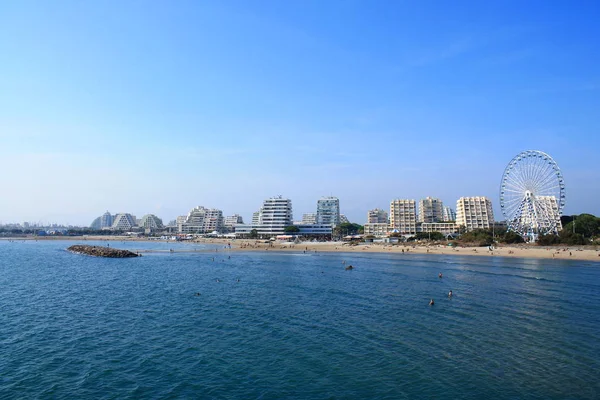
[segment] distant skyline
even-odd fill
[[[421,1],[260,1],[197,1],[5,2],[0,5],[0,155],[3,165],[0,183],[0,222],[5,223],[26,221],[86,225],[106,211],[158,215],[165,223],[199,205],[223,210],[224,215],[241,214],[246,222],[266,198],[279,195],[292,199],[295,221],[304,213],[315,212],[318,198],[331,195],[339,197],[341,212],[354,222],[365,222],[368,209],[388,209],[391,199],[436,197],[453,208],[461,196],[487,196],[493,201],[495,218],[501,220],[498,191],[504,168],[515,155],[524,150],[541,150],[553,156],[564,174],[567,194],[565,214],[591,213],[600,216],[600,174],[596,154],[600,145],[600,3],[595,1],[552,2],[542,1],[463,2]]]

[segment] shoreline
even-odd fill
[[[363,243],[355,246],[349,245],[342,242],[303,242],[298,244],[288,243],[276,243],[272,245],[265,243],[254,244],[254,241],[245,240],[234,245],[227,251],[247,251],[251,252],[258,251],[289,252],[304,253],[325,252],[332,253],[336,252],[353,253],[408,254],[454,255],[469,256],[504,257],[540,259],[555,259],[600,262],[600,251],[592,248],[582,248],[582,246],[560,247],[520,246],[502,245],[490,250],[486,247],[450,247],[442,245],[404,244],[399,245]]]
[[[351,245],[346,242],[303,242],[296,244],[289,242],[273,242],[265,243],[261,240],[204,238],[182,242],[192,244],[202,244],[223,245],[228,252],[256,252],[260,251],[310,253],[319,252],[372,253],[423,254],[452,255],[469,255],[477,256],[572,260],[600,262],[600,250],[594,246],[555,246],[519,245],[497,245],[492,251],[485,247],[475,247],[465,246],[451,247],[441,244],[404,243],[400,244],[366,243]],[[159,240],[153,240],[146,238],[111,236],[68,236],[64,237],[30,237],[0,238],[0,240],[25,241],[50,241],[59,240],[84,242],[89,241],[154,242],[168,243],[173,241]]]

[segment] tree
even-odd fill
[[[537,240],[537,244],[541,246],[548,246],[560,243],[561,240],[559,236],[554,234],[548,234],[544,235],[540,235]]]
[[[481,246],[488,246],[493,244],[493,235],[492,230],[487,229],[476,229],[471,231],[464,233],[460,236],[460,240],[463,242],[473,243],[477,243]]]
[[[291,226],[287,226],[284,230],[285,233],[296,233],[300,232],[300,231],[299,227],[294,225],[289,225]]]
[[[364,232],[364,228],[361,225],[353,223],[343,223],[334,228],[334,234],[338,236],[353,235],[359,234]]]
[[[580,214],[579,216],[575,216],[573,220],[564,226],[563,231],[567,231],[574,232],[583,236],[587,238],[592,238],[600,235],[600,219],[590,214]]]
[[[444,235],[440,232],[435,231],[433,232],[420,232],[416,233],[415,238],[417,240],[430,240],[434,241],[443,240],[445,239]]]
[[[254,239],[258,237],[258,231],[256,229],[252,229],[250,232],[249,236]]]
[[[570,230],[563,229],[559,234],[560,242],[564,244],[571,245],[583,245],[589,243],[589,240],[585,238],[582,234],[578,233],[574,233]]]
[[[517,233],[513,231],[507,231],[502,235],[498,235],[499,241],[503,243],[512,244],[514,244],[523,243],[524,241],[523,237]]]

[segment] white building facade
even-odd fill
[[[146,214],[148,215],[144,215],[140,221],[139,226],[147,230],[153,231],[158,229],[162,229],[163,227],[163,223],[161,219],[156,216],[152,214]]]
[[[316,224],[317,218],[317,214],[315,213],[304,213],[302,217],[302,224]]]
[[[441,200],[436,198],[427,197],[419,201],[419,207],[418,222],[432,223],[437,222],[443,222],[443,204]]]
[[[329,224],[335,227],[340,224],[340,208],[339,199],[336,197],[323,197],[317,201],[316,224]]]
[[[390,231],[408,235],[417,233],[417,217],[416,204],[415,200],[401,199],[391,200],[390,207]]]
[[[367,214],[367,223],[370,224],[388,224],[388,213],[384,210],[376,208],[376,209],[369,210]]]
[[[456,221],[456,214],[454,210],[450,207],[448,206],[444,206],[443,211],[443,221],[445,222]]]
[[[221,210],[215,209],[208,209],[202,206],[197,206],[192,209],[185,218],[177,217],[178,229],[178,233],[193,234],[202,234],[211,233],[214,231],[221,232],[223,229],[223,215]]]
[[[131,229],[136,226],[136,217],[128,213],[120,213],[115,216],[111,228],[112,230],[116,230],[127,231]]]
[[[494,222],[494,218],[491,200],[486,197],[479,196],[481,197],[462,197],[457,201],[456,214],[456,224],[459,226],[464,226],[468,232],[475,229],[490,229]]]
[[[389,225],[386,221],[386,223],[368,223],[364,225],[364,235],[367,236],[384,237],[388,235],[389,231]]]

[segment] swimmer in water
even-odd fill
[[[429,303],[430,306],[433,306],[434,305],[434,301],[432,298]]]
[[[451,289],[448,294],[448,297],[452,297],[453,294]]]
[[[439,273],[438,277],[441,278],[443,277],[442,273]]]

